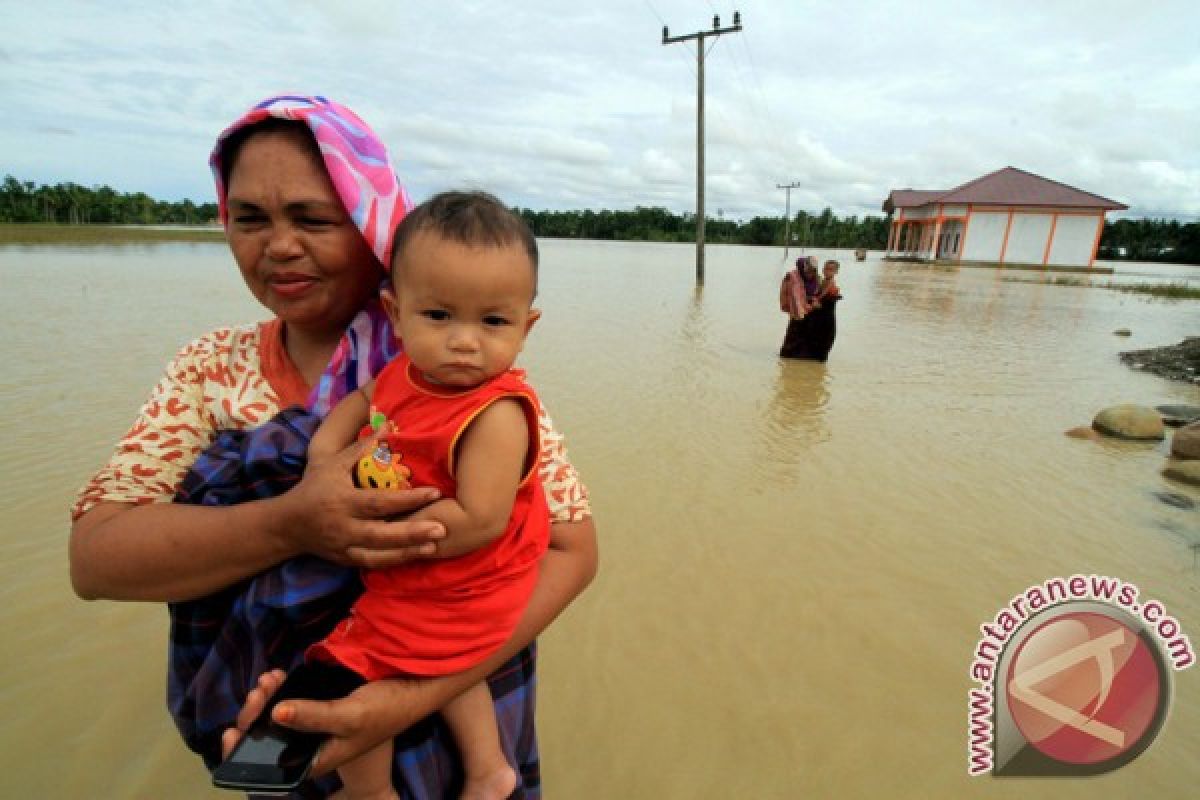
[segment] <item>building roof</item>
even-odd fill
[[[895,208],[910,208],[924,205],[929,202],[936,202],[937,198],[945,194],[947,190],[928,190],[898,189],[891,192],[884,205],[884,210],[889,212]]]
[[[985,175],[947,191],[914,190],[910,189],[893,190],[883,204],[883,210],[889,213],[898,208],[912,208],[938,203],[964,204],[968,203],[1031,206],[1043,206],[1124,210],[1127,206],[1107,198],[1078,189],[1010,166]]]

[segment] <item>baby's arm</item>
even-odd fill
[[[340,452],[355,441],[362,426],[367,423],[370,412],[370,399],[373,393],[374,380],[345,396],[325,418],[311,441],[308,451],[308,459],[310,463],[317,463],[331,457]]]
[[[469,425],[458,444],[455,471],[458,497],[439,500],[414,514],[412,520],[434,519],[446,527],[447,537],[437,544],[436,558],[456,557],[481,548],[500,536],[507,527],[518,488],[525,471],[530,439],[529,423],[521,401],[514,398],[501,398],[490,405]]]

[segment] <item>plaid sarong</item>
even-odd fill
[[[313,557],[297,557],[205,598],[168,604],[171,619],[167,700],[170,712],[187,745],[202,756],[210,770],[220,761],[220,732],[232,725],[243,701],[261,673],[277,667],[287,670],[302,662],[305,648],[325,636],[347,612],[362,590],[357,570],[334,565]],[[298,482],[303,473],[308,443],[320,420],[312,413],[295,407],[282,412],[258,429],[222,432],[188,472],[176,496],[176,502],[221,506],[282,494]],[[531,645],[489,677],[503,748],[521,777],[515,797],[540,798],[539,762],[534,721],[536,648]],[[452,737],[438,714],[412,726],[396,738],[392,780],[401,797],[423,800],[457,797],[462,785],[462,769]],[[323,798],[341,786],[335,775],[305,783],[294,798]]]

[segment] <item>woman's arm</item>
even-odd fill
[[[186,600],[214,592],[292,556],[306,552],[348,565],[369,566],[403,562],[436,537],[423,532],[437,529],[436,523],[383,522],[389,516],[412,511],[437,498],[427,490],[417,492],[353,490],[349,470],[360,448],[354,445],[319,468],[310,466],[300,482],[282,496],[225,507],[209,507],[166,503],[198,455],[212,443],[218,428],[255,427],[276,401],[270,394],[256,394],[260,380],[237,385],[241,406],[223,405],[216,399],[233,375],[254,375],[258,365],[241,360],[256,349],[258,333],[222,328],[185,346],[173,359],[109,461],[85,486],[75,507],[69,546],[71,580],[76,592],[85,599],[163,601]],[[224,408],[228,418],[214,416],[216,408]]]
[[[445,535],[441,524],[434,521],[385,521],[391,517],[413,511],[438,498],[436,490],[361,490],[353,487],[349,470],[369,443],[352,445],[327,462],[307,469],[300,483],[284,495],[225,507],[159,503],[140,505],[101,503],[82,515],[72,526],[69,548],[71,580],[76,593],[84,599],[171,601],[193,599],[226,587],[292,556],[307,552],[341,564],[371,568],[396,564],[434,552],[432,543]]]
[[[550,548],[542,560],[538,580],[527,607],[510,640],[488,660],[463,673],[431,679],[399,679],[370,682],[341,700],[325,702],[308,700],[285,701],[272,714],[278,722],[297,729],[331,734],[331,738],[323,745],[316,774],[327,773],[438,710],[463,691],[483,679],[535,639],[591,582],[597,569],[598,555],[594,523],[589,516],[581,521],[555,523],[551,529]],[[224,741],[227,754],[282,681],[282,673],[277,672],[263,677],[258,689],[252,691],[238,717],[237,728],[226,731]]]

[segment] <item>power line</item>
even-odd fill
[[[782,141],[778,134],[778,126],[762,95],[761,88],[756,89],[748,83],[747,68],[737,56],[735,49],[725,51],[729,56],[745,100],[744,110],[748,113],[750,120],[749,142],[742,136],[742,126],[730,126],[744,152],[759,154],[760,159],[770,163],[773,170],[777,162],[788,151],[782,145]],[[719,107],[713,110],[724,119]],[[747,38],[741,38],[742,46],[746,47]]]
[[[654,16],[665,29],[667,26],[665,19],[661,16],[649,0],[643,0],[644,3]],[[693,62],[681,51],[677,51],[682,59],[687,65],[689,70],[694,78],[696,77],[696,71]]]
[[[751,49],[746,39],[742,39],[742,46],[747,56],[756,88],[758,98],[767,118],[772,137],[780,153],[784,152],[783,139],[779,135],[780,128],[771,111],[771,107],[767,100]]]

